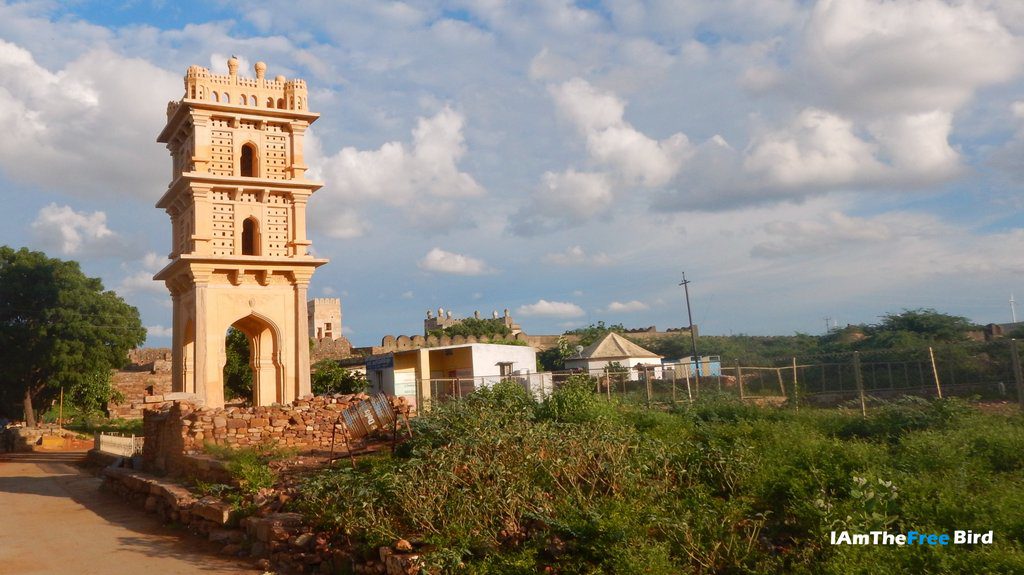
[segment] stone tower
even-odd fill
[[[309,111],[304,80],[266,79],[266,64],[257,62],[254,79],[238,76],[238,59],[228,60],[229,75],[211,74],[206,68],[191,66],[184,79],[185,93],[181,100],[168,103],[167,123],[157,139],[169,148],[173,165],[170,186],[156,205],[170,215],[172,231],[170,263],[154,277],[165,282],[173,301],[172,381],[174,391],[194,393],[214,408],[224,404],[223,368],[226,361],[225,333],[232,326],[244,332],[250,341],[254,405],[289,402],[311,392],[307,319],[307,288],[314,269],[327,262],[307,254],[310,243],[306,237],[306,206],[310,195],[322,185],[306,179],[302,140],[307,127],[320,116]]]
[[[341,335],[342,315],[340,298],[315,298],[308,302],[308,332],[310,337],[319,341],[324,339],[333,340],[338,339]]]

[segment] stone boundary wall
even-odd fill
[[[283,447],[330,449],[333,426],[342,410],[368,399],[367,394],[352,395],[321,396],[297,400],[291,404],[259,407],[199,408],[187,401],[176,401],[157,411],[146,411],[144,418],[145,442],[143,452],[145,468],[150,471],[180,475],[197,474],[198,458],[192,457],[203,452],[206,444],[236,448],[249,446],[268,445]],[[409,413],[404,398],[391,398],[395,411]]]
[[[138,348],[130,351],[128,355],[129,365],[112,373],[111,386],[125,397],[120,403],[108,402],[107,411],[110,418],[131,419],[141,419],[144,410],[156,408],[163,400],[162,395],[172,392],[171,371],[171,351],[167,348]]]
[[[325,338],[319,339],[311,338],[312,343],[310,354],[310,361],[311,365],[319,361],[326,359],[341,359],[352,355],[352,346],[350,342],[346,337],[342,335],[335,339],[329,339]]]
[[[513,336],[480,337],[472,336],[429,336],[417,335],[409,336],[405,335],[395,336],[390,335],[383,337],[380,346],[354,348],[364,355],[374,355],[414,349],[468,344],[473,343],[503,343],[512,340],[525,342],[530,346],[530,337],[524,333],[520,333]]]
[[[382,338],[381,345],[361,348],[353,348],[353,351],[366,355],[375,355],[407,350],[473,343],[501,343],[509,340],[522,341],[539,352],[557,347],[559,338],[564,338],[573,345],[579,340],[579,335],[529,335],[524,332],[520,332],[512,336],[497,337],[453,336],[441,336],[405,335],[395,336],[389,335]],[[688,328],[672,328],[664,332],[657,331],[653,325],[649,327],[627,330],[622,335],[638,340],[663,338],[689,334]]]
[[[176,523],[221,545],[220,554],[253,558],[261,569],[267,570],[272,567],[281,572],[330,572],[381,573],[387,575],[404,575],[421,572],[420,556],[407,541],[398,541],[395,547],[379,547],[377,557],[368,559],[354,555],[350,550],[336,548],[330,544],[329,533],[317,533],[298,513],[276,511],[243,517],[228,504],[214,497],[199,497],[181,485],[143,472],[123,468],[109,467],[102,470],[103,481],[102,489],[116,494],[134,506],[155,514],[165,523]]]

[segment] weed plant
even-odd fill
[[[502,383],[458,401],[440,405],[414,421],[415,436],[392,456],[365,458],[356,470],[341,465],[308,478],[295,505],[341,542],[363,548],[367,554],[400,538],[424,545],[427,563],[449,573],[675,574],[680,573],[1024,573],[1024,422],[1019,418],[983,415],[958,400],[901,400],[874,407],[865,420],[858,411],[757,407],[714,395],[667,413],[607,401],[593,393],[593,382],[574,380],[539,405],[515,383]],[[899,532],[950,533],[955,529],[994,530],[994,544],[934,547],[832,546],[829,535],[834,529],[860,533],[877,529]]]

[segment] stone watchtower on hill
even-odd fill
[[[308,302],[308,332],[310,337],[318,341],[326,339],[333,340],[340,338],[342,334],[341,328],[342,320],[341,301],[337,298],[314,298]]]
[[[311,391],[308,340],[307,289],[314,270],[328,261],[308,255],[310,243],[306,236],[306,206],[309,198],[322,184],[305,179],[303,138],[308,126],[320,116],[308,110],[307,89],[303,80],[267,79],[265,63],[255,64],[255,79],[238,76],[238,59],[228,60],[228,75],[211,74],[206,68],[191,65],[184,79],[185,96],[167,105],[167,124],[158,137],[172,155],[172,179],[157,207],[165,209],[171,220],[171,262],[154,277],[166,283],[173,300],[172,383],[174,391],[196,393],[209,406],[222,406],[226,332],[231,325],[246,334],[250,342],[255,406],[289,402]]]

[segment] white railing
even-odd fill
[[[107,454],[126,457],[130,457],[141,454],[143,449],[144,437],[115,435],[100,433],[96,433],[94,437],[94,448],[98,451]]]

